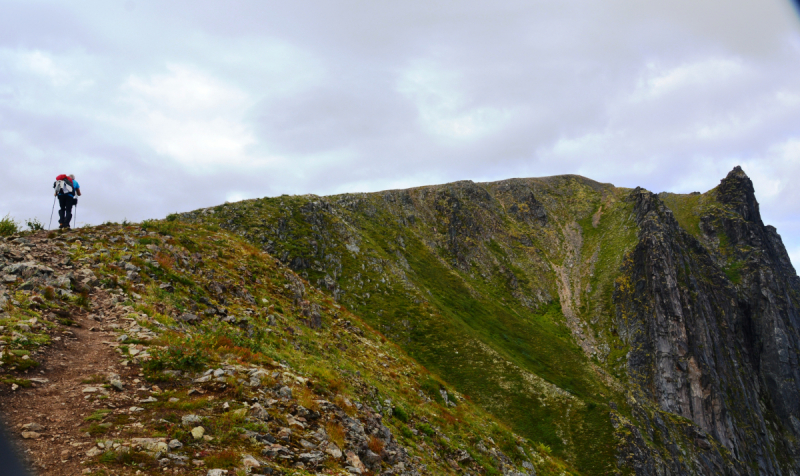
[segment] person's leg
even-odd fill
[[[72,219],[72,209],[74,201],[72,197],[67,197],[65,212],[65,216],[64,227],[66,228],[70,228]]]
[[[70,203],[64,198],[70,198],[63,195],[58,197],[60,209],[59,210],[59,228],[63,228],[65,223],[65,216],[67,203]]]

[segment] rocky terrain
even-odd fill
[[[800,283],[775,228],[763,225],[751,181],[738,166],[711,191],[683,195],[617,188],[574,175],[487,183],[462,182],[404,190],[331,196],[285,196],[237,202],[167,217],[172,220],[229,231],[286,265],[336,303],[345,306],[434,374],[442,383],[526,439],[544,445],[574,474],[666,474],[790,475],[799,473],[800,397],[798,361],[800,349]]]
[[[0,408],[10,435],[36,475],[226,474],[356,474],[413,475],[436,474],[562,474],[573,466],[555,455],[545,442],[521,437],[425,369],[354,314],[264,252],[215,227],[186,225],[177,221],[152,221],[137,225],[107,225],[66,232],[41,232],[12,235],[0,241]]]

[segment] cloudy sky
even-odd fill
[[[291,194],[372,191],[468,179],[479,181],[573,173],[621,186],[683,192],[711,189],[734,165],[741,164],[753,180],[766,222],[777,226],[796,264],[800,262],[800,129],[800,21],[791,0],[678,0],[655,2],[637,0],[371,1],[168,1],[120,0],[53,2],[0,0],[0,159],[5,175],[0,214],[49,221],[53,177],[59,173],[75,173],[84,191],[77,220],[88,224],[155,217],[246,198]]]

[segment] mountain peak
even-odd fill
[[[722,179],[718,188],[718,197],[721,202],[731,206],[746,220],[754,222],[761,223],[759,205],[755,197],[754,188],[751,180],[740,166],[737,165]]]

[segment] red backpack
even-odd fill
[[[55,190],[55,195],[72,194],[74,191],[74,187],[72,179],[68,176],[64,174],[56,176],[56,181],[53,186]]]

